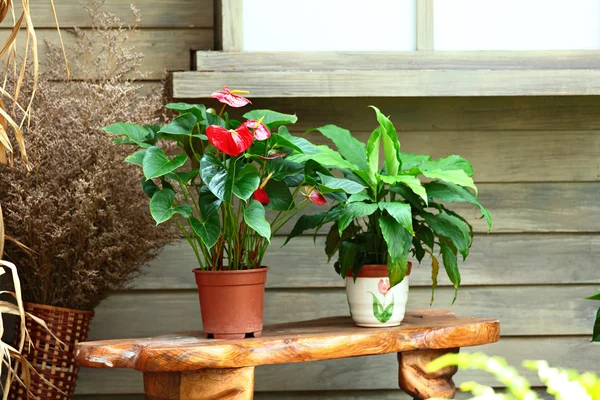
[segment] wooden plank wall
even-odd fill
[[[501,355],[518,365],[523,359],[547,359],[556,365],[600,372],[597,362],[598,346],[588,342],[596,304],[582,299],[597,289],[600,278],[596,261],[600,255],[600,99],[593,97],[545,97],[509,98],[366,99],[306,99],[254,100],[254,107],[271,107],[284,112],[296,112],[300,119],[296,133],[332,122],[352,130],[354,135],[364,139],[374,127],[374,114],[366,105],[377,104],[402,129],[400,136],[403,150],[434,155],[461,154],[473,162],[482,202],[489,207],[494,217],[495,229],[488,235],[482,221],[475,222],[476,238],[471,257],[462,265],[463,283],[457,303],[451,307],[452,290],[447,279],[443,278],[434,306],[451,309],[458,315],[500,318],[502,338],[499,343],[479,348],[487,353]],[[137,283],[137,289],[114,295],[100,306],[91,333],[94,339],[143,336],[201,327],[196,295],[190,271],[194,264],[193,254],[183,243],[168,248]],[[315,244],[309,236],[298,238],[282,249],[283,238],[276,238],[265,261],[272,269],[269,276],[265,312],[266,322],[280,322],[348,313],[342,281],[336,276],[323,253],[323,237],[319,236]],[[396,361],[392,355],[257,368],[257,398],[297,399],[307,397],[328,399],[403,398],[396,390]],[[78,393],[102,395],[139,393],[142,387],[139,374],[129,371],[99,371],[83,370]],[[429,307],[429,265],[424,265],[412,275],[409,308]],[[457,381],[476,379],[486,384],[497,385],[490,376],[465,370],[459,373]],[[312,140],[323,141],[315,135],[309,134]],[[467,214],[476,217],[475,209]]]
[[[494,98],[466,98],[254,99],[255,107],[271,107],[283,112],[296,112],[300,119],[296,132],[333,122],[347,128],[363,140],[374,127],[374,114],[366,105],[377,104],[402,130],[400,138],[404,150],[437,156],[458,153],[473,161],[483,203],[492,210],[496,227],[488,235],[482,222],[475,222],[477,235],[471,257],[462,265],[463,285],[456,304],[450,307],[452,291],[446,278],[442,278],[434,306],[452,309],[458,315],[500,318],[503,336],[499,343],[480,348],[490,354],[502,355],[517,365],[522,359],[549,359],[553,364],[598,372],[598,347],[588,342],[596,304],[582,299],[595,291],[600,281],[597,264],[600,254],[600,99],[596,97],[502,97]],[[201,323],[191,270],[195,263],[193,255],[184,244],[168,247],[130,291],[114,294],[98,308],[89,339],[148,336],[180,330],[200,329]],[[323,236],[314,245],[311,237],[301,237],[281,249],[282,238],[275,238],[266,261],[270,267],[265,311],[267,323],[322,317],[347,313],[343,285],[323,255]],[[406,399],[396,390],[396,362],[393,355],[257,368],[256,399]],[[157,86],[164,70],[189,70],[191,49],[213,49],[213,0],[173,0],[166,2],[151,0],[132,0],[142,11],[143,23],[135,41],[138,50],[146,53],[144,68],[150,72],[148,85]],[[80,374],[77,399],[142,400],[141,374],[131,371],[84,369]],[[421,266],[411,278],[410,308],[429,307],[429,266]],[[63,27],[86,27],[87,19],[76,0],[54,0]],[[49,5],[44,1],[33,4],[40,35],[56,42]],[[106,0],[105,9],[127,19],[129,2]],[[474,380],[498,386],[484,373],[460,372],[456,381]],[[468,209],[466,214],[476,218],[476,210]]]

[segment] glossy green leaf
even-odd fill
[[[415,233],[416,237],[422,242],[429,247],[432,252],[434,248],[434,235],[431,229],[425,225],[421,225]]]
[[[233,193],[239,198],[245,201],[249,199],[253,194],[255,190],[259,188],[260,182],[260,178],[258,174],[258,170],[256,166],[252,164],[245,164],[236,174],[234,183],[232,189]]]
[[[356,261],[361,250],[361,247],[357,244],[353,243],[346,240],[342,241],[339,247],[339,261],[338,259],[340,270],[339,274],[343,279],[348,275],[349,271],[353,268]]]
[[[330,139],[336,146],[340,154],[348,161],[358,167],[358,169],[367,171],[367,165],[366,148],[365,144],[354,138],[348,130],[332,125],[327,125],[322,127],[314,129],[322,133],[326,137]]]
[[[446,157],[435,160],[427,160],[420,163],[419,169],[424,170],[440,170],[445,171],[460,170],[464,171],[466,175],[470,177],[473,176],[473,169],[469,161],[462,157],[457,155],[453,155]]]
[[[147,180],[144,178],[142,178],[141,183],[142,188],[144,192],[149,198],[153,197],[155,193],[161,190],[152,180]]]
[[[264,207],[271,210],[279,211],[283,211],[290,210],[294,208],[294,199],[290,190],[286,183],[282,181],[269,180],[265,186],[264,189],[267,193],[269,197],[269,203]]]
[[[133,164],[142,166],[143,164],[143,160],[145,156],[146,152],[146,149],[141,149],[128,156],[124,159],[125,162]]]
[[[177,171],[175,171],[170,173],[166,175],[169,179],[175,180],[181,184],[186,184],[188,183],[195,177],[199,174],[199,169],[195,169],[187,172]]]
[[[177,103],[170,103],[165,106],[167,109],[171,109],[176,111],[181,114],[190,113],[196,117],[197,123],[206,119],[206,107],[201,104],[191,104],[180,102]]]
[[[278,181],[283,180],[288,177],[300,175],[304,169],[304,167],[302,164],[290,161],[285,158],[276,158],[278,159],[269,160],[267,163],[267,167],[268,171],[273,173],[271,179]]]
[[[421,215],[429,227],[434,231],[436,235],[445,237],[449,239],[465,258],[467,257],[471,243],[471,239],[468,227],[465,223],[458,218],[444,213],[437,214],[423,213]]]
[[[176,214],[181,214],[184,218],[188,218],[192,212],[192,207],[186,204],[178,205],[174,206],[175,193],[169,189],[165,189],[155,192],[150,202],[150,212],[157,224],[157,225],[166,221]]]
[[[226,168],[220,160],[210,153],[206,153],[202,158],[200,164],[200,174],[202,179],[214,195],[223,201],[230,202],[232,193],[235,173],[234,172],[234,168]]]
[[[374,106],[369,106],[375,110],[378,121],[382,130],[381,136],[384,150],[385,159],[385,163],[387,174],[393,176],[397,175],[401,168],[400,149],[400,143],[398,139],[396,130],[389,118],[382,114],[378,108]]]
[[[414,234],[412,223],[412,216],[411,207],[409,204],[397,201],[395,202],[379,202],[378,205],[379,209],[383,211],[387,211],[389,215],[393,218],[412,235]]]
[[[212,213],[202,222],[196,218],[192,216],[190,220],[191,225],[192,229],[197,236],[201,239],[205,246],[212,248],[217,242],[221,233],[221,225],[219,215],[218,213]]]
[[[359,202],[366,201],[373,201],[373,199],[367,194],[363,192],[353,194],[348,198],[347,203]]]
[[[466,174],[463,170],[421,170],[422,174],[428,178],[433,179],[438,179],[459,185],[472,188],[477,195],[478,190],[474,183],[473,179]]]
[[[411,153],[407,153],[401,152],[400,157],[402,164],[401,171],[409,171],[414,168],[419,166],[423,162],[431,160],[431,156],[425,155],[419,155]]]
[[[455,294],[452,303],[456,301],[458,291],[461,281],[461,277],[458,268],[457,252],[455,247],[443,240],[441,240],[440,245],[444,267],[448,276],[450,280],[453,284],[455,288]]]
[[[201,216],[205,219],[218,210],[222,203],[222,200],[215,196],[209,188],[209,187],[205,185],[200,188],[199,193],[199,205]]]
[[[595,294],[586,298],[586,299],[593,300],[600,300],[600,291]]]
[[[150,147],[152,145],[144,142],[152,136],[152,131],[147,127],[135,124],[120,122],[102,128],[102,130],[112,135],[121,135],[125,136],[128,140],[120,143],[129,144],[136,144],[141,147],[146,148]]]
[[[350,194],[354,194],[362,192],[365,188],[364,186],[356,182],[346,179],[338,178],[330,176],[317,172],[317,173],[321,180],[321,184],[319,187],[321,193],[325,193],[329,192],[340,191]]]
[[[175,170],[185,164],[188,158],[189,157],[185,154],[178,155],[169,160],[163,151],[163,150],[155,146],[151,146],[147,150],[142,164],[144,176],[148,179],[150,179],[163,176]]]
[[[356,170],[358,167],[342,158],[342,157],[339,153],[324,145],[314,147],[314,152],[300,156],[291,157],[292,160],[298,162],[304,162],[308,160],[313,160],[324,166],[332,168]]]
[[[593,330],[592,341],[595,342],[600,342],[600,307],[597,312],[596,317],[594,324]]]
[[[398,184],[402,184],[407,186],[417,195],[422,198],[426,205],[428,202],[427,193],[425,189],[422,185],[419,179],[411,175],[402,175],[392,176],[382,175],[378,175],[380,180],[386,183],[391,185]]]
[[[492,218],[490,212],[484,208],[474,195],[467,189],[461,186],[448,182],[438,180],[438,181],[431,182],[424,185],[427,192],[428,196],[446,202],[467,202],[478,206],[483,216],[486,218],[488,226],[488,230],[492,230]]]
[[[412,235],[393,218],[389,216],[381,216],[378,221],[381,229],[381,232],[387,244],[389,256],[394,264],[396,261],[407,259],[409,250],[412,243]]]
[[[287,137],[284,136],[277,133],[272,133],[271,137],[268,140],[270,146],[293,150],[299,153],[303,153],[303,150]]]
[[[338,222],[339,226],[339,230],[340,234],[351,224],[354,219],[368,216],[374,213],[378,208],[377,204],[369,204],[362,202],[354,202],[349,204],[341,211]]]
[[[271,234],[271,228],[265,217],[265,210],[262,204],[256,200],[252,200],[244,210],[244,221],[248,226],[270,242]]]
[[[312,215],[302,215],[297,221],[292,230],[286,239],[284,245],[288,243],[291,239],[304,233],[305,231],[313,229],[318,228],[325,224],[338,219],[341,211],[341,207],[337,206],[328,211],[322,212]]]
[[[294,136],[290,134],[289,130],[285,126],[281,126],[278,130],[277,134],[284,137],[296,146],[301,149],[301,154],[310,154],[317,153],[318,151],[317,147],[307,140],[301,137]]]
[[[379,127],[377,127],[370,136],[368,141],[367,148],[367,173],[369,181],[370,186],[376,191],[375,189],[377,186],[378,181],[379,161],[380,143],[381,139],[382,129]]]
[[[281,125],[294,124],[296,123],[298,119],[296,115],[285,114],[269,110],[253,110],[243,115],[243,117],[249,120],[259,120],[263,117],[263,123],[272,130],[276,128]]]
[[[390,281],[390,286],[393,287],[402,282],[408,272],[408,262],[407,255],[401,255],[398,259],[394,260],[390,257],[388,257],[387,264],[388,274]]]
[[[192,113],[186,113],[179,116],[172,120],[169,124],[164,126],[160,129],[159,134],[178,135],[185,135],[190,136],[192,134],[197,122],[196,116]]]

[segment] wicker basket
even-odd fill
[[[76,343],[86,341],[90,324],[95,311],[83,311],[29,303],[24,304],[25,311],[44,320],[54,335],[60,339],[64,344],[60,344],[42,327],[29,318],[26,319],[26,326],[33,342],[28,353],[24,354],[28,360],[45,379],[52,383],[56,388],[50,386],[41,380],[39,376],[32,374],[32,382],[30,390],[30,397],[28,397],[25,389],[17,383],[13,384],[10,395],[11,399],[25,400],[34,398],[40,400],[52,399],[59,400],[72,400],[79,371],[74,359],[74,350]],[[17,334],[20,329],[17,323]]]

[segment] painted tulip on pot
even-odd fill
[[[116,142],[139,147],[124,161],[141,166],[143,172],[142,189],[150,198],[150,213],[158,225],[169,220],[176,224],[196,255],[199,267],[193,270],[198,287],[204,332],[215,338],[242,338],[248,336],[260,336],[263,324],[264,287],[268,268],[261,263],[272,237],[288,221],[318,197],[317,174],[303,159],[305,149],[317,148],[304,139],[291,135],[285,126],[297,122],[297,117],[268,110],[255,110],[244,113],[242,122],[232,119],[226,111],[227,106],[237,108],[249,105],[251,101],[239,95],[247,92],[233,91],[226,87],[212,96],[224,104],[219,114],[203,105],[173,103],[166,106],[180,114],[166,126],[142,126],[125,123],[118,123],[104,128],[108,133],[120,136]],[[274,217],[267,221],[266,210],[274,210]]]
[[[459,255],[464,259],[468,256],[473,237],[472,227],[466,219],[448,207],[448,203],[459,202],[469,203],[479,208],[490,229],[492,224],[491,215],[478,201],[472,166],[465,158],[453,155],[435,160],[430,156],[402,152],[396,129],[390,120],[373,106],[378,124],[366,144],[353,137],[349,131],[330,124],[316,129],[335,144],[338,151],[321,149],[320,153],[309,152],[298,159],[307,163],[316,162],[323,167],[315,187],[323,195],[337,194],[336,203],[327,211],[300,217],[287,240],[311,229],[320,230],[326,223],[331,225],[327,235],[325,252],[330,259],[337,254],[335,269],[346,281],[348,300],[354,321],[360,326],[392,326],[400,324],[404,316],[408,292],[408,278],[411,268],[410,257],[420,262],[428,255],[431,260],[432,274],[432,303],[440,265],[439,258],[455,290],[455,299],[460,284]],[[338,178],[328,172],[328,168],[337,169],[345,178]]]

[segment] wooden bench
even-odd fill
[[[496,342],[499,338],[499,321],[491,319],[471,318],[456,318],[451,312],[434,310],[408,312],[401,326],[386,328],[362,328],[355,326],[350,317],[338,317],[293,323],[264,326],[262,337],[237,340],[220,340],[206,339],[201,331],[178,333],[151,338],[114,340],[80,343],[76,350],[76,360],[80,366],[96,368],[132,368],[143,372],[146,400],[221,400],[228,399],[245,400],[253,398],[254,378],[254,366],[303,362],[392,353],[398,353],[400,388],[417,399],[428,399],[432,397],[453,398],[456,390],[452,378],[458,368],[448,368],[430,373],[425,367],[430,361],[448,352],[458,352],[460,348]]]

